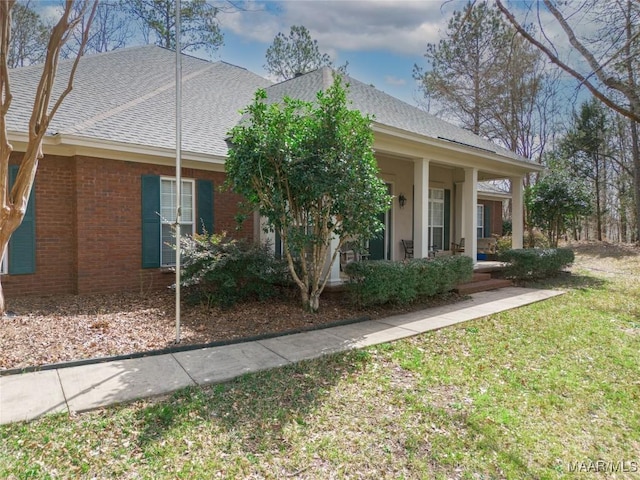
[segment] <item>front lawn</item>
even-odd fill
[[[579,248],[573,273],[536,286],[568,289],[568,294],[540,303],[405,340],[252,375],[214,387],[187,389],[167,398],[97,411],[68,418],[64,415],[0,427],[0,478],[417,478],[564,478],[574,471],[617,471],[615,478],[640,478],[640,255],[637,249],[599,248]]]

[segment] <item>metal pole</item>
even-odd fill
[[[181,278],[181,248],[180,244],[181,232],[181,205],[182,201],[181,196],[181,153],[182,121],[181,123],[182,109],[181,101],[182,95],[182,85],[181,80],[182,74],[181,51],[180,37],[181,35],[181,4],[180,0],[176,0],[175,17],[176,15],[176,37],[175,41],[176,63],[176,102],[175,106],[176,114],[176,221],[175,225],[176,231],[176,260],[175,264],[176,280],[176,296],[175,300],[176,324],[176,335],[175,344],[180,343],[180,330],[181,312],[180,308],[181,296],[180,282]]]

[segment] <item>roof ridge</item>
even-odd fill
[[[70,134],[79,133],[84,130],[93,126],[101,121],[118,114],[135,106],[168,90],[175,87],[175,81],[171,81],[146,94],[94,116],[74,125],[62,133]],[[206,66],[181,78],[183,84],[192,79],[215,67],[218,63],[207,62]]]

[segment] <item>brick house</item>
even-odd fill
[[[174,261],[173,250],[164,243],[169,240],[175,197],[175,52],[148,45],[83,57],[78,67],[73,89],[49,126],[26,217],[12,238],[3,265],[2,281],[7,296],[38,294],[115,292],[156,288],[172,283],[174,276],[165,274]],[[480,222],[486,237],[499,228],[492,200],[477,195],[478,180],[512,179],[514,212],[522,210],[521,176],[540,168],[485,140],[449,124],[355,79],[347,78],[352,107],[375,116],[374,129],[376,154],[383,178],[396,198],[405,197],[405,204],[395,203],[384,219],[386,229],[383,238],[370,241],[377,258],[402,258],[400,239],[415,239],[416,256],[425,256],[431,244],[446,250],[467,231],[476,232]],[[256,242],[265,238],[257,218],[248,219],[240,230],[236,230],[235,215],[240,197],[219,189],[223,182],[227,132],[241,120],[240,110],[251,102],[256,89],[265,87],[274,102],[286,95],[310,101],[333,81],[331,70],[325,68],[275,85],[250,71],[224,62],[211,62],[183,55],[183,125],[182,143],[183,231],[224,231]],[[10,182],[24,151],[31,100],[39,78],[39,66],[10,70],[14,98],[8,117],[9,136],[14,148],[10,163]],[[62,61],[59,78],[63,78],[71,63]],[[469,244],[468,254],[475,257],[475,241]],[[515,215],[514,233],[523,227]]]

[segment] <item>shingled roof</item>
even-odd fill
[[[152,45],[148,45],[82,57],[76,74],[73,90],[63,103],[50,125],[48,134],[67,134],[96,139],[153,147],[175,148],[175,52]],[[240,119],[240,110],[250,103],[256,89],[270,85],[270,81],[244,69],[221,61],[211,62],[184,55],[182,61],[183,81],[183,126],[182,141],[184,151],[208,155],[227,156],[226,134]],[[34,95],[41,67],[33,66],[9,71],[14,98],[8,117],[9,130],[26,132]],[[71,66],[71,61],[61,61],[59,79],[64,79]],[[60,92],[63,86],[60,81],[56,90]]]
[[[73,91],[65,100],[50,126],[48,135],[60,134],[133,145],[175,149],[175,53],[161,47],[147,45],[82,57],[76,74]],[[270,101],[279,101],[285,96],[313,102],[318,91],[326,89],[333,83],[333,70],[325,67],[298,77],[276,84],[243,68],[220,61],[212,62],[183,55],[182,67],[183,73],[183,151],[198,154],[225,157],[228,151],[226,133],[241,120],[240,111],[251,102],[257,88],[266,88]],[[511,160],[527,160],[491,142],[440,119],[347,75],[348,94],[352,107],[372,116],[376,124],[392,127],[421,136],[495,153]],[[41,67],[36,65],[9,71],[14,99],[8,117],[9,131],[26,132],[33,99]],[[59,80],[65,79],[72,63],[69,59],[60,63]],[[55,87],[59,93],[64,85],[61,80]]]
[[[479,136],[436,117],[395,97],[385,93],[350,76],[345,76],[345,83],[349,84],[348,93],[348,98],[351,103],[350,107],[374,117],[374,123],[396,128],[430,138],[442,140],[464,146],[495,153],[513,160],[526,161],[528,160]],[[315,101],[317,92],[329,88],[333,83],[333,70],[327,66],[295,78],[270,86],[267,90],[270,101],[280,101],[284,96],[309,101]]]

